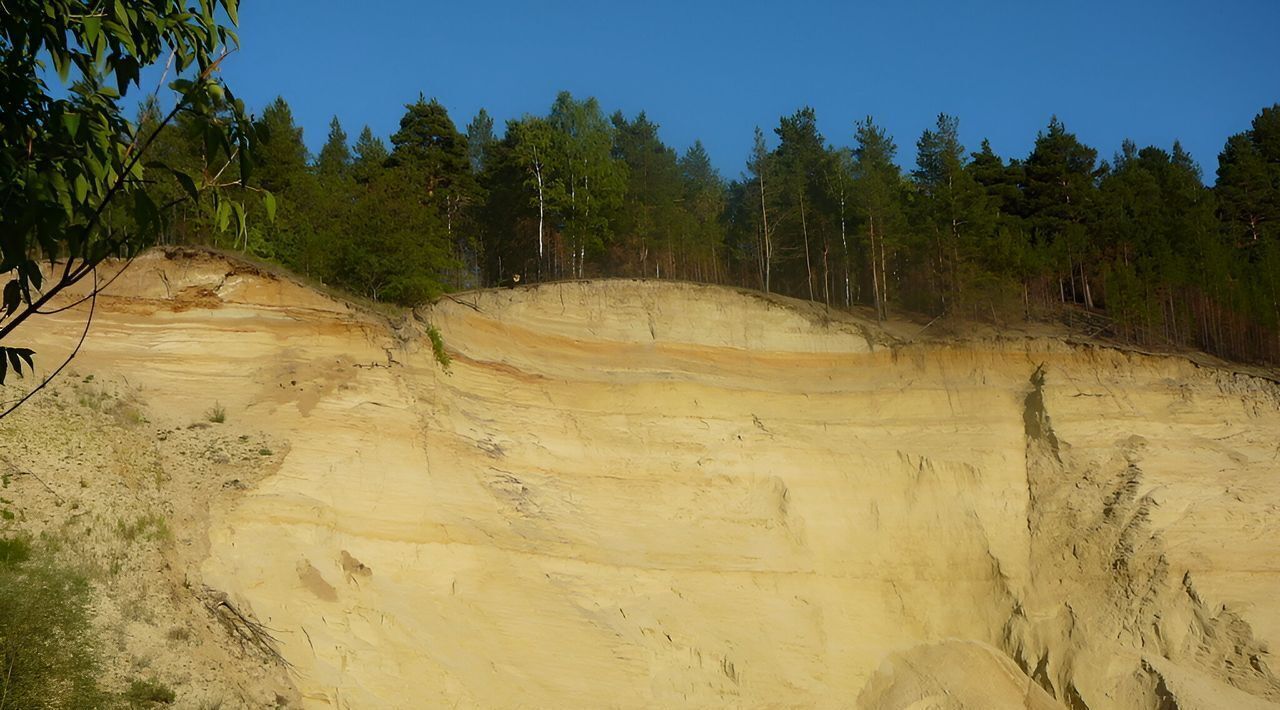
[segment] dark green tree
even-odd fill
[[[965,151],[959,140],[959,119],[940,113],[935,128],[926,130],[917,143],[917,165],[912,174],[919,195],[916,205],[919,232],[931,241],[930,260],[934,274],[933,283],[940,298],[940,311],[954,309],[962,305],[966,288],[985,280],[979,263],[992,235],[996,213],[989,204],[986,192],[967,168]],[[984,145],[986,153],[990,151],[989,145]]]
[[[321,177],[329,180],[346,178],[349,174],[352,160],[352,156],[348,141],[348,137],[336,115],[331,119],[329,133],[327,139],[319,154],[317,162],[317,171]]]
[[[1094,307],[1094,299],[1085,266],[1097,255],[1087,239],[1086,224],[1092,216],[1097,181],[1101,174],[1096,164],[1097,152],[1079,141],[1075,135],[1067,131],[1063,123],[1055,115],[1046,130],[1039,133],[1033,150],[1024,165],[1023,208],[1036,246],[1051,253],[1058,275],[1061,298]]]
[[[434,98],[428,101],[420,94],[418,101],[407,106],[398,131],[391,136],[392,150],[387,165],[399,169],[400,175],[419,187],[426,202],[434,207],[452,242],[455,260],[467,266],[455,275],[455,283],[460,286],[470,282],[478,261],[479,238],[478,231],[469,212],[480,200],[479,186],[472,171],[470,154],[466,137],[457,130],[445,107]]]
[[[658,135],[658,125],[650,121],[642,110],[634,120],[628,121],[620,111],[611,118],[614,139],[613,156],[627,166],[627,181],[615,228],[620,240],[616,261],[624,272],[652,275],[677,275],[678,251],[683,251],[682,228],[678,206],[682,189],[680,171],[675,151],[663,143]],[[650,266],[651,255],[655,263]]]
[[[295,124],[291,109],[283,97],[279,96],[264,109],[262,116],[254,123],[261,140],[257,155],[258,165],[255,178],[262,187],[276,193],[283,193],[303,178],[308,171],[308,154],[303,138],[303,129]]]
[[[1261,110],[1253,120],[1250,130],[1230,137],[1219,157],[1216,188],[1223,218],[1232,237],[1238,244],[1280,239],[1280,103]]]
[[[863,219],[868,251],[868,264],[875,308],[879,319],[885,318],[891,294],[890,287],[891,275],[896,275],[897,269],[890,270],[890,263],[896,259],[896,253],[907,241],[907,224],[904,211],[905,196],[904,183],[900,169],[895,162],[896,145],[885,129],[875,124],[871,116],[855,125],[855,147],[853,151],[853,171],[856,200]]]
[[[726,184],[714,167],[701,141],[696,141],[679,160],[678,165],[682,186],[682,200],[683,212],[687,216],[685,229],[687,247],[695,259],[695,270],[692,276],[703,281],[721,282],[722,276],[720,263],[723,256],[725,235],[723,217],[726,207]]]
[[[779,139],[779,146],[774,152],[772,162],[778,203],[774,216],[775,239],[772,248],[778,256],[775,265],[789,284],[804,283],[803,287],[791,286],[792,292],[816,300],[815,284],[821,279],[823,300],[829,304],[828,233],[823,213],[830,208],[826,187],[827,162],[830,158],[824,147],[824,139],[818,130],[815,111],[809,106],[781,119],[775,133]],[[816,273],[815,262],[822,274]]]
[[[493,129],[494,125],[493,119],[484,108],[481,108],[471,122],[467,125],[466,136],[469,156],[473,173],[478,175],[484,171],[487,153],[495,141]]]

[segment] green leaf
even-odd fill
[[[177,181],[182,188],[193,201],[198,203],[199,199],[199,191],[193,178],[186,173],[172,168],[171,171]]]
[[[232,24],[238,25],[238,0],[222,0],[222,4]]]
[[[233,202],[231,205],[236,219],[237,233],[241,235],[245,234],[247,230],[247,224],[246,217],[243,205],[238,202]]]
[[[91,46],[95,45],[101,33],[101,18],[95,15],[90,14],[85,17],[83,21],[83,35],[86,45]]]
[[[20,264],[18,268],[20,274],[25,273],[27,277],[35,286],[38,289],[42,287],[43,275],[38,264],[34,261],[29,260],[24,263]]]
[[[33,355],[34,351],[28,348],[12,348],[9,352],[15,352],[27,363],[28,369],[30,372],[34,373]]]
[[[8,282],[3,289],[3,307],[5,310],[5,318],[12,316],[21,304],[21,293],[18,280],[15,279]]]
[[[6,349],[7,358],[13,370],[20,378],[24,377],[21,367],[21,362],[19,354],[17,353],[15,349]]]
[[[69,135],[73,140],[77,138],[81,119],[80,114],[72,112],[67,112],[62,115],[62,122]]]
[[[158,227],[159,219],[159,214],[158,209],[151,197],[143,190],[135,191],[135,216],[138,222],[146,231],[150,232]]]
[[[215,217],[215,222],[217,230],[221,232],[225,232],[228,226],[230,213],[227,201],[220,201],[216,208]]]
[[[85,202],[88,193],[89,185],[87,179],[82,175],[76,175],[73,182],[76,202],[82,204]]]
[[[138,81],[140,70],[137,60],[132,57],[123,57],[117,60],[114,69],[118,90],[122,96],[126,93],[130,84]]]
[[[69,74],[70,62],[68,53],[61,51],[51,50],[50,54],[57,73],[61,81],[65,83],[68,79]]]
[[[263,196],[263,203],[265,208],[268,221],[274,224],[276,213],[276,201],[274,196],[271,192],[264,191]]]

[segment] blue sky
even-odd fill
[[[959,116],[965,145],[974,150],[985,136],[1003,156],[1025,156],[1052,113],[1108,159],[1126,137],[1166,147],[1180,138],[1213,181],[1217,153],[1228,135],[1244,129],[1261,107],[1280,101],[1280,3],[1275,0],[1167,1],[1092,0],[809,2],[711,2],[654,0],[647,2],[394,2],[390,0],[248,0],[240,11],[242,50],[225,64],[226,79],[257,112],[278,93],[288,100],[313,151],[323,142],[330,117],[337,114],[352,138],[365,123],[384,138],[394,131],[404,106],[422,92],[443,102],[461,129],[482,105],[500,122],[527,113],[544,113],[559,90],[598,97],[606,111],[647,112],[668,143],[682,150],[700,137],[726,178],[740,175],[756,124],[771,132],[780,116],[810,104],[829,143],[850,144],[855,120],[871,113],[896,136],[902,164],[913,162],[915,140],[941,111]]]

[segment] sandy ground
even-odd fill
[[[774,707],[1276,707],[1280,696],[1269,650],[1280,638],[1280,549],[1274,544],[1280,497],[1280,389],[1271,381],[1193,363],[1024,333],[907,340],[920,326],[899,322],[886,329],[809,304],[714,287],[635,281],[570,283],[459,295],[394,326],[288,281],[210,256],[152,254],[138,262],[99,303],[99,320],[63,393],[0,428],[0,448],[60,492],[122,490],[109,496],[80,494],[103,519],[155,509],[173,532],[138,547],[103,599],[154,615],[132,624],[154,640],[122,655],[145,657],[192,702],[209,687],[244,705],[290,699],[307,707]],[[208,609],[212,597],[271,628],[288,669],[235,638]],[[19,333],[49,363],[73,344],[82,313],[68,312]],[[89,375],[144,414],[142,423],[78,401]],[[26,483],[21,500],[49,526],[65,526],[68,514]],[[440,327],[454,361],[448,374],[435,365],[421,328],[426,321]],[[200,644],[181,645],[166,636],[177,622],[199,632]],[[226,423],[193,428],[216,402],[226,409]],[[35,437],[48,418],[68,428],[50,444]]]

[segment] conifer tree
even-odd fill
[[[714,166],[701,141],[696,141],[679,160],[678,166],[680,173],[684,211],[688,216],[688,230],[694,253],[699,257],[698,272],[693,275],[697,278],[717,282],[721,280],[720,260],[723,253],[724,229],[721,217],[726,208],[725,183]]]
[[[959,120],[946,114],[939,114],[935,129],[925,130],[917,144],[917,166],[912,175],[918,189],[920,199],[917,206],[921,231],[929,235],[932,242],[932,261],[943,312],[961,304],[966,286],[980,278],[974,268],[994,225],[994,212],[989,206],[985,191],[966,167],[965,151],[959,140]]]
[[[1094,255],[1086,236],[1086,223],[1091,217],[1097,180],[1096,150],[1082,144],[1055,115],[1046,130],[1039,133],[1033,151],[1026,161],[1023,188],[1024,208],[1031,226],[1034,240],[1039,247],[1051,249],[1059,269],[1061,299],[1082,303],[1092,309],[1094,301],[1086,267]]]
[[[868,263],[873,291],[873,302],[879,319],[885,319],[891,293],[889,264],[895,257],[894,251],[906,240],[906,222],[904,212],[903,182],[900,170],[894,161],[896,145],[885,129],[875,124],[873,118],[869,116],[856,124],[853,168],[855,193],[865,223],[864,227],[869,253]]]
[[[485,109],[481,108],[466,128],[466,137],[469,157],[473,174],[478,175],[484,171],[486,162],[486,156],[495,139],[493,131],[494,121]]]
[[[326,142],[320,151],[317,163],[318,173],[325,178],[345,178],[348,174],[351,164],[352,158],[347,135],[343,129],[337,116],[331,119],[329,132]]]
[[[295,124],[291,109],[283,97],[279,96],[264,109],[262,116],[255,124],[261,143],[257,156],[258,168],[255,173],[256,180],[262,187],[275,193],[284,193],[307,173],[308,154],[303,139],[303,129]]]
[[[621,239],[626,261],[634,256],[637,270],[642,275],[661,275],[663,267],[672,276],[676,266],[676,240],[680,232],[677,205],[682,187],[676,153],[662,142],[658,135],[658,125],[650,121],[642,110],[633,121],[628,121],[620,111],[611,118],[614,136],[613,156],[627,166],[627,179],[623,200],[618,212],[616,231]],[[649,265],[651,252],[663,251],[662,256],[655,259],[659,264]]]
[[[384,169],[388,159],[389,153],[382,139],[374,135],[370,127],[366,125],[362,129],[354,147],[354,157],[352,165],[353,177],[360,182],[367,182]]]

